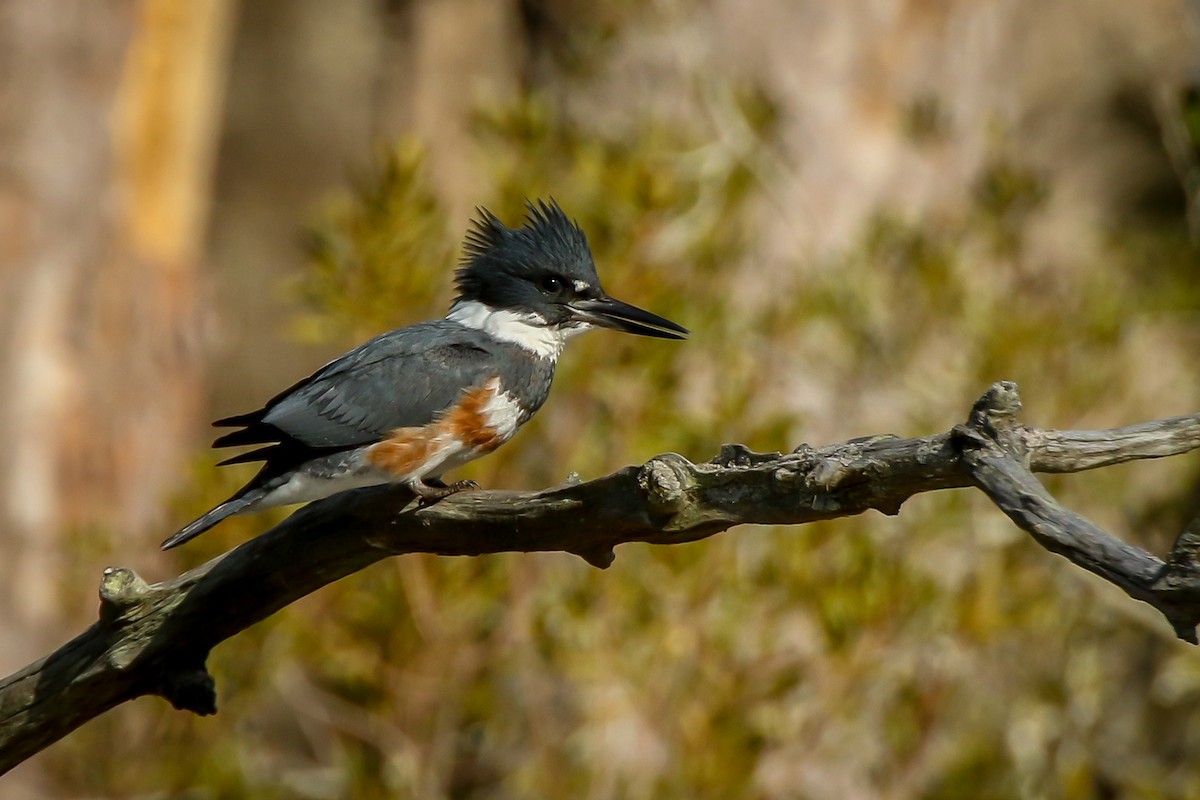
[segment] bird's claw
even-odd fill
[[[480,485],[476,481],[470,480],[462,480],[449,484],[426,482],[415,482],[410,487],[419,499],[419,505],[424,506],[431,505],[451,495],[462,491],[479,489]]]

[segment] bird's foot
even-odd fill
[[[419,499],[419,505],[424,506],[431,505],[453,494],[467,490],[480,489],[479,484],[472,480],[465,480],[457,481],[451,484],[446,484],[439,480],[432,479],[428,481],[415,481],[409,486]]]

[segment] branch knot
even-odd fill
[[[1025,438],[1025,431],[1016,417],[1023,408],[1017,383],[1010,381],[997,381],[974,404],[966,425],[955,426],[953,434],[960,448],[965,446],[981,449],[994,442],[1002,450],[1016,457],[1028,468],[1028,448]]]
[[[683,506],[686,499],[687,488],[691,483],[691,477],[685,465],[690,466],[689,462],[678,454],[668,453],[653,458],[640,469],[638,475],[638,485],[655,511],[667,514],[674,514]]]
[[[101,622],[112,623],[121,617],[126,611],[140,603],[150,592],[150,586],[132,570],[124,567],[110,567],[105,569],[99,586],[100,608],[99,614]]]

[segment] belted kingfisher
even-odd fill
[[[548,395],[558,357],[567,338],[596,326],[660,338],[683,339],[689,331],[667,319],[609,297],[602,289],[584,231],[552,201],[528,203],[524,225],[511,229],[484,208],[466,236],[462,261],[455,277],[458,294],[445,318],[389,331],[348,352],[281,393],[256,411],[215,421],[214,426],[241,428],[216,439],[213,446],[266,445],[220,463],[265,462],[258,474],[238,492],[164,541],[163,550],[178,546],[234,514],[320,499],[346,490],[385,483],[404,483],[426,504],[477,485],[467,480],[445,485],[439,476],[500,447],[540,408]]]

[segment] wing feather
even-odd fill
[[[216,447],[250,444],[279,443],[328,450],[348,449],[377,441],[396,428],[425,425],[456,401],[463,389],[480,385],[495,374],[495,363],[484,336],[455,323],[438,321],[387,332],[342,356],[273,398],[259,411],[225,419],[217,424],[244,425],[245,429],[229,433],[213,442]],[[271,447],[260,451],[270,455]]]

